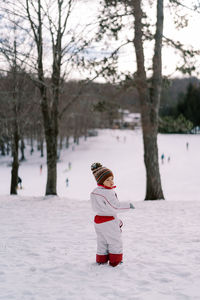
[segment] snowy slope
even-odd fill
[[[93,162],[97,161],[102,163],[113,170],[119,198],[125,201],[132,200],[139,201],[144,199],[145,191],[145,171],[143,159],[143,151],[142,136],[140,131],[101,130],[98,137],[92,137],[85,141],[81,141],[80,145],[75,147],[75,152],[71,148],[63,151],[58,166],[58,195],[79,200],[88,200],[91,189],[93,189],[95,182],[91,175],[90,166]],[[200,200],[200,187],[199,180],[200,158],[199,154],[200,144],[200,137],[197,135],[159,135],[158,139],[159,147],[159,156],[164,153],[167,160],[160,167],[163,188],[165,196],[168,200]],[[45,158],[40,158],[40,153],[35,151],[31,158],[28,149],[26,152],[27,161],[20,164],[19,174],[23,181],[24,190],[19,191],[19,195],[28,196],[40,196],[45,194],[46,175]],[[0,157],[0,175],[1,181],[0,190],[0,194],[9,194],[10,184],[10,167],[7,166],[11,159]],[[39,167],[42,162],[43,166],[43,173],[40,175]],[[66,188],[65,179],[69,178],[69,187]],[[72,167],[70,171],[68,169],[68,162],[72,162]],[[186,150],[186,142],[189,142],[189,150]],[[171,159],[169,164],[167,161],[169,155]],[[119,135],[119,141],[116,139]]]
[[[74,151],[70,149],[62,153],[61,160],[58,165],[58,187],[59,197],[44,197],[45,183],[45,167],[41,176],[39,172],[39,165],[45,161],[35,152],[31,158],[27,155],[28,160],[20,165],[20,174],[23,180],[24,189],[19,191],[19,196],[9,196],[10,170],[8,158],[0,158],[0,229],[0,300],[91,300],[95,299],[122,300],[200,300],[200,294],[200,198],[199,172],[200,160],[198,151],[200,142],[198,136],[174,135],[159,135],[159,153],[171,157],[170,163],[165,162],[160,167],[166,201],[143,202],[145,183],[145,172],[143,162],[142,138],[140,132],[103,130],[98,137],[94,137],[82,142]],[[123,221],[124,263],[114,268],[107,266],[99,266],[95,265],[96,245],[96,240],[93,224],[93,215],[89,200],[89,194],[95,185],[89,166],[93,161],[99,161],[103,163],[114,171],[118,196],[121,201],[130,200],[134,203],[136,209],[120,216]],[[64,186],[67,175],[69,179],[69,187]],[[72,164],[72,169],[67,171],[69,160]],[[190,144],[189,150],[184,146],[188,140]]]

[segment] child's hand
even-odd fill
[[[135,209],[135,208],[132,203],[130,203],[130,207],[131,209]]]

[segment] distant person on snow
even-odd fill
[[[117,214],[119,212],[128,211],[134,208],[133,204],[128,202],[124,202],[120,203],[114,190],[113,174],[112,171],[98,163],[95,163],[90,167],[97,182],[98,187],[94,189],[90,196],[93,210],[95,211],[96,215],[94,219],[94,225],[97,236],[97,247],[96,262],[99,264],[106,264],[109,260],[109,264],[114,267],[122,262],[123,254],[123,249],[121,233],[122,221],[118,219]]]
[[[164,154],[161,155],[161,159],[162,165],[164,162],[164,158],[165,158]]]
[[[21,190],[22,188],[22,180],[18,175],[18,184],[20,187]]]
[[[43,167],[41,163],[40,168],[40,174],[41,176],[42,172]]]
[[[188,151],[189,147],[189,142],[187,142],[186,144],[186,148]]]

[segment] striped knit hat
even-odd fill
[[[112,171],[105,167],[104,167],[99,163],[94,163],[91,165],[91,169],[95,178],[97,182],[97,184],[102,185],[103,185],[103,183],[108,177],[113,176],[113,175]]]

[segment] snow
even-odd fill
[[[45,158],[40,158],[39,153],[35,151],[33,155],[29,155],[29,147],[26,153],[27,161],[20,164],[20,175],[23,181],[23,188],[17,196],[9,196],[10,174],[10,157],[0,157],[0,229],[0,300],[76,300],[80,299],[87,300],[99,299],[117,300],[121,299],[130,300],[200,300],[200,236],[199,232],[200,222],[200,194],[199,175],[200,159],[198,150],[200,144],[199,135],[159,135],[159,155],[165,154],[165,164],[159,164],[166,201],[142,201],[145,193],[145,171],[143,161],[143,149],[141,132],[110,130],[100,130],[99,136],[90,138],[86,141],[81,140],[80,144],[73,152],[71,147],[63,151],[58,166],[58,197],[44,196],[46,177]],[[120,200],[133,202],[136,209],[120,216],[123,221],[124,263],[115,268],[105,265],[99,266],[95,264],[96,246],[96,238],[93,226],[93,214],[89,200],[89,194],[95,186],[95,182],[90,170],[90,164],[96,161],[102,162],[106,166],[111,168],[115,175],[116,191]],[[69,187],[65,186],[65,177],[69,177]],[[68,170],[68,161],[72,162],[72,169]],[[43,171],[40,176],[39,167],[43,163]],[[189,150],[186,149],[186,142],[189,142]],[[167,160],[169,154],[171,159],[168,164]]]

